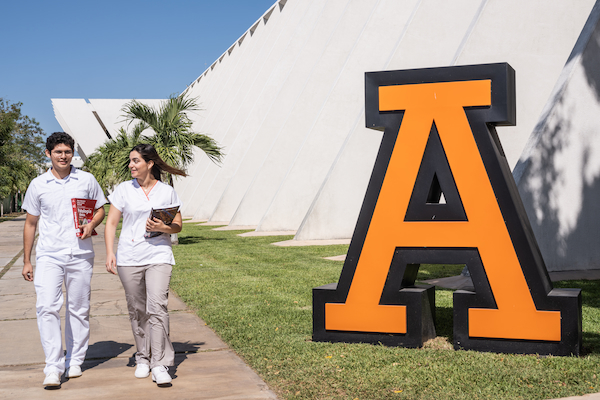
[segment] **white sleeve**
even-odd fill
[[[91,185],[90,192],[90,198],[96,200],[96,203],[95,208],[97,209],[101,207],[105,204],[107,203],[107,202],[102,189],[97,181],[93,175],[92,174],[90,185]]]
[[[126,183],[120,183],[115,189],[113,193],[108,196],[108,199],[111,204],[112,205],[116,207],[120,212],[123,212],[123,207],[124,209],[125,202],[123,198],[123,185]]]
[[[183,205],[175,190],[173,188],[171,196],[171,204],[176,204],[180,206],[180,211],[183,206]]]
[[[41,206],[39,196],[34,181],[32,181],[29,186],[26,192],[24,202],[23,200],[22,209],[26,210],[30,215],[37,216],[41,215]]]

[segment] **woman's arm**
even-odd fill
[[[167,225],[164,222],[157,218],[147,219],[146,226],[146,231],[151,232],[160,232],[164,233],[171,234],[179,233],[182,229],[182,217],[179,211],[174,218],[171,224]]]
[[[116,207],[111,204],[106,222],[105,233],[106,259],[106,268],[109,273],[117,274],[116,257],[114,251],[114,242],[116,233],[116,229],[121,217],[122,213]]]

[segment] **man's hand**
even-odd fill
[[[33,267],[31,263],[32,262],[26,261],[28,262],[24,262],[22,273],[23,276],[26,281],[33,281]]]
[[[93,230],[92,224],[86,224],[80,228],[82,234],[80,237],[80,239],[86,239],[92,236]]]
[[[85,225],[80,228],[82,234],[80,237],[81,240],[91,237],[94,230],[104,219],[105,215],[104,207],[100,207],[94,211],[94,215],[92,219],[89,223]]]

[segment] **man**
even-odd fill
[[[64,132],[56,132],[47,138],[45,154],[50,158],[52,166],[47,172],[34,179],[29,185],[22,208],[27,211],[23,235],[24,243],[24,265],[22,273],[25,280],[34,282],[37,297],[36,306],[38,327],[46,359],[44,386],[60,386],[60,376],[66,369],[65,378],[81,377],[81,368],[89,343],[89,330],[90,288],[94,256],[94,252],[91,237],[94,228],[101,223],[105,215],[103,206],[106,202],[103,192],[93,175],[70,166],[74,151],[74,139]],[[77,237],[71,202],[72,198],[96,199],[94,215],[91,222],[80,229],[81,236]],[[66,358],[62,346],[60,312],[63,302],[62,286],[64,281],[66,290],[65,336]],[[35,279],[30,258],[39,219],[39,236],[36,248],[36,264]]]

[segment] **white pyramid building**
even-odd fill
[[[74,138],[76,143],[76,150],[85,161],[88,155],[94,152],[96,148],[108,140],[117,136],[121,128],[128,129],[123,117],[122,107],[132,99],[91,99],[87,101],[83,99],[51,99],[55,115],[63,130]],[[144,99],[139,101],[154,107],[159,107],[163,100],[157,99]]]
[[[559,80],[569,87],[572,81],[563,76],[575,67],[566,64],[572,52],[596,28],[598,7],[595,0],[564,1],[560,0],[401,0],[279,0],[184,91],[198,99],[204,111],[192,116],[195,130],[212,136],[224,149],[226,156],[219,167],[199,152],[188,171],[191,176],[176,181],[176,188],[184,203],[183,216],[234,226],[255,227],[257,232],[295,231],[297,240],[326,239],[349,239],[352,235],[381,138],[380,132],[365,128],[364,109],[364,72],[371,71],[507,62],[516,70],[517,126],[497,128],[510,167],[516,166],[535,127],[537,137],[543,136],[549,125],[548,116],[558,98],[554,88]],[[532,166],[521,168],[520,188],[529,188],[532,195],[524,199],[530,212],[540,220],[535,178],[545,168],[531,161],[540,140],[532,139],[519,164]],[[553,244],[540,244],[546,258]],[[592,109],[582,108],[576,115],[582,119]],[[588,57],[598,57],[598,48],[589,48]],[[566,269],[564,259],[550,269]],[[61,111],[57,118],[72,124]],[[593,263],[600,269],[600,252]],[[549,228],[542,223],[531,223],[541,229]],[[581,80],[580,85],[591,87],[590,81]],[[578,216],[569,216],[572,225]],[[585,208],[568,211],[576,214]]]
[[[600,248],[598,241],[600,230],[600,123],[600,21],[600,7],[595,7],[568,61],[513,173],[535,234],[547,266],[550,271],[567,270],[600,269]]]

